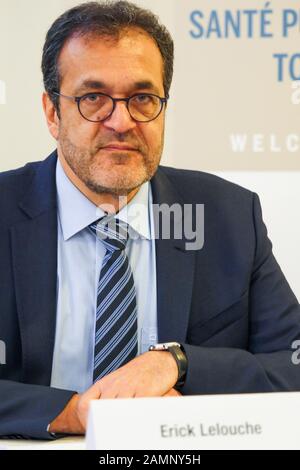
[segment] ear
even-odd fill
[[[55,140],[58,140],[59,130],[59,125],[60,121],[56,111],[55,107],[48,94],[48,93],[44,92],[42,96],[42,100],[44,112],[46,117],[48,128],[51,134]]]

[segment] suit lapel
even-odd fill
[[[20,204],[20,208],[26,216],[23,220],[11,228],[12,253],[16,296],[22,345],[24,382],[36,383],[46,385],[50,384],[55,333],[56,305],[57,255],[57,221],[55,171],[56,167],[56,151],[51,156],[39,165],[33,178],[31,186]]]
[[[155,224],[156,249],[157,293],[157,307],[158,337],[160,342],[173,341],[184,342],[186,338],[191,303],[195,262],[195,251],[190,251],[186,250],[186,240],[184,236],[180,239],[176,239],[172,236],[164,240],[158,223],[158,218],[154,216]],[[171,215],[171,227],[179,226],[183,227],[183,211],[184,204],[174,186],[160,167],[151,182],[153,196],[154,212],[157,205],[165,204],[170,207],[174,204],[180,205],[182,211],[177,216]]]

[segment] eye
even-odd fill
[[[139,94],[134,97],[135,101],[139,104],[147,104],[151,102],[152,101],[152,97],[150,95],[144,94]]]
[[[93,103],[97,102],[98,99],[99,101],[99,95],[95,94],[90,94],[86,95],[83,99],[85,101],[89,103]]]

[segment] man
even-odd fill
[[[0,331],[6,346],[6,365],[0,366],[0,434],[50,439],[61,434],[85,434],[89,403],[92,399],[193,394],[261,392],[300,390],[300,372],[292,362],[292,344],[300,335],[299,305],[274,258],[262,219],[258,197],[249,191],[211,175],[159,166],[163,147],[165,115],[173,67],[173,44],[169,34],[151,13],[124,1],[113,3],[87,3],[67,11],[50,28],[45,42],[42,65],[45,88],[43,104],[49,130],[57,143],[57,150],[44,161],[28,164],[23,168],[0,175],[1,222],[0,243],[1,266]],[[152,203],[169,207],[195,207],[202,203],[205,208],[205,240],[203,248],[189,249],[186,236],[156,237],[157,230]],[[125,212],[137,205],[145,209],[130,223]],[[149,346],[167,342],[166,350],[148,351]]]

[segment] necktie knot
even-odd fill
[[[119,250],[124,250],[129,236],[128,229],[129,227],[127,223],[116,218],[112,215],[107,215],[90,225],[90,228],[97,237],[103,242],[107,249],[112,252]]]

